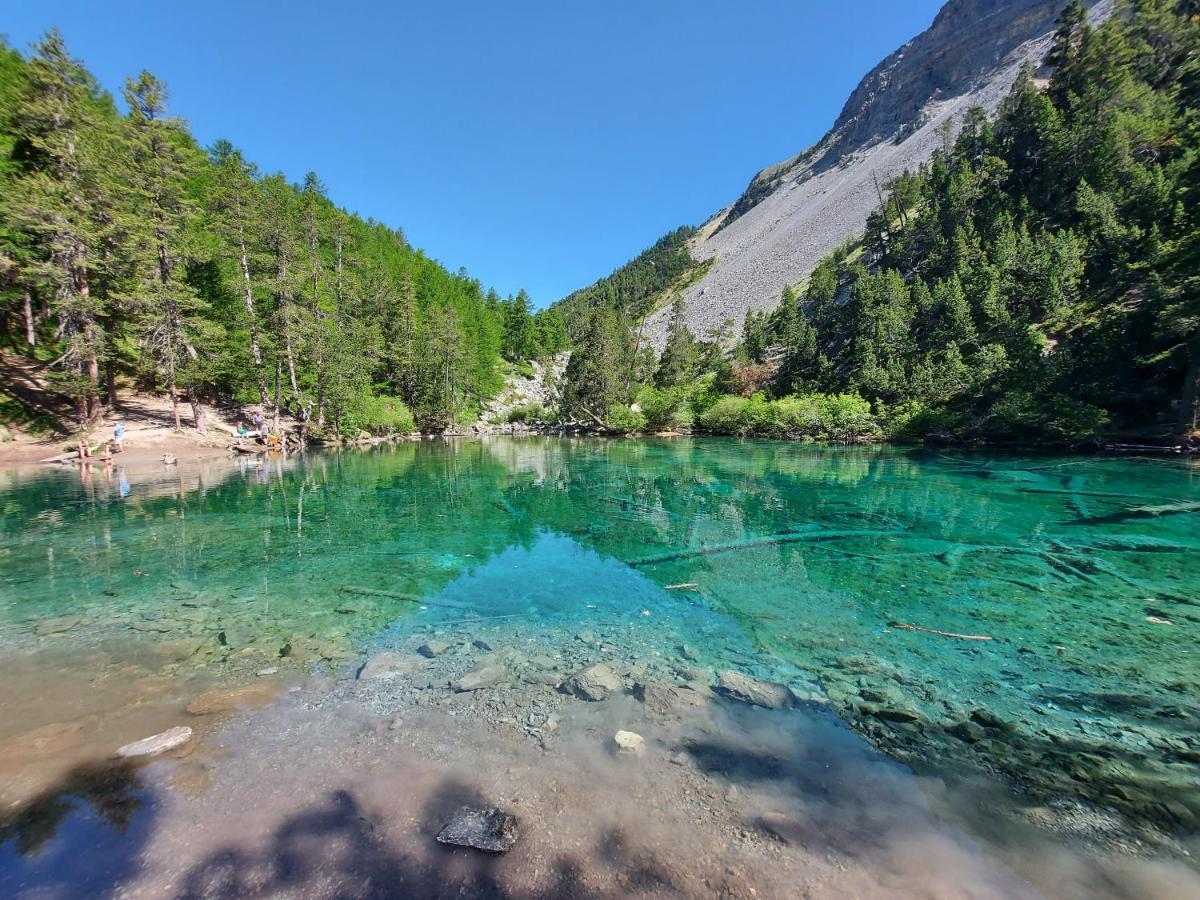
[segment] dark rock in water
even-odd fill
[[[992,729],[1005,730],[1011,728],[1010,724],[999,716],[989,710],[978,708],[970,712],[970,717],[974,722],[983,727]]]
[[[864,704],[861,708],[863,712],[876,718],[897,723],[913,723],[921,720],[921,714],[915,710],[906,707],[894,706],[878,706],[871,704]]]
[[[946,729],[947,732],[962,741],[968,743],[975,743],[983,739],[986,734],[981,726],[972,721],[962,721],[949,725]]]
[[[496,808],[484,810],[464,808],[438,833],[436,840],[441,843],[474,848],[493,853],[507,852],[514,846],[519,836],[516,817]]]
[[[717,689],[721,694],[736,700],[771,709],[778,709],[793,706],[795,699],[790,689],[782,684],[759,681],[734,671],[730,670],[721,673]]]
[[[428,658],[433,658],[442,655],[449,649],[449,645],[444,642],[437,640],[432,640],[419,647],[417,652]]]

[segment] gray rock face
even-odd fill
[[[795,699],[790,689],[784,685],[780,684],[760,681],[731,670],[721,673],[717,689],[723,695],[733,699],[770,709],[779,709],[793,706]]]
[[[519,836],[516,816],[495,808],[483,810],[466,808],[440,831],[436,838],[440,843],[473,848],[493,853],[508,852],[515,844]]]
[[[135,758],[152,756],[160,754],[184,745],[192,739],[193,731],[189,726],[177,726],[155,735],[124,745],[117,750],[115,755],[120,758]]]
[[[924,163],[943,142],[937,129],[947,121],[957,123],[973,105],[993,111],[1007,93],[1024,63],[1043,59],[1065,0],[948,0],[931,27],[879,63],[852,92],[832,129],[818,144],[804,153],[758,172],[740,199],[714,215],[693,239],[692,254],[699,262],[712,261],[706,274],[682,293],[689,326],[699,336],[731,319],[739,329],[747,310],[769,310],[778,304],[784,285],[802,282],[821,258],[864,229],[866,218],[878,203],[875,185]],[[667,307],[646,320],[646,333],[657,350],[663,346],[670,311]],[[1088,0],[1093,20],[1110,14],[1112,0]]]
[[[459,692],[466,692],[489,687],[503,680],[506,674],[506,669],[504,665],[488,665],[466,673],[451,683],[452,688]]]
[[[602,701],[612,694],[621,690],[623,686],[622,680],[603,663],[595,663],[580,671],[570,679],[569,686],[576,695],[585,700],[592,701]]]

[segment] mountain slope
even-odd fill
[[[943,142],[942,127],[948,121],[956,123],[973,105],[994,111],[1026,62],[1039,63],[1046,51],[1065,0],[949,0],[929,28],[885,59],[854,89],[836,123],[823,140],[803,154],[760,171],[739,199],[710,218],[691,241],[691,253],[708,270],[682,293],[688,321],[694,333],[703,334],[731,319],[738,329],[746,312],[776,306],[784,285],[805,279],[817,261],[863,229],[867,216],[879,202],[878,186],[906,169],[916,169]],[[646,319],[646,334],[657,347],[663,346],[669,310],[663,308]],[[1093,19],[1108,15],[1112,0],[1095,0],[1090,4]]]

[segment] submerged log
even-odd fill
[[[634,568],[707,556],[717,555],[761,547],[806,542],[818,542],[848,538],[891,535],[896,532],[875,530],[846,530],[842,531],[821,531],[785,532],[759,538],[753,538],[707,547],[675,551],[631,561],[629,565]]]
[[[908,624],[901,623],[893,621],[888,623],[889,627],[906,630],[928,633],[940,636],[964,640],[981,641],[993,641],[994,637],[983,635],[969,635],[949,632]]]

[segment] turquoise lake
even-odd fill
[[[1038,456],[700,439],[616,440],[527,438],[412,442],[392,448],[205,468],[200,475],[94,476],[86,483],[72,470],[0,475],[0,642],[45,641],[46,622],[65,620],[58,642],[84,644],[115,633],[212,642],[215,651],[188,664],[219,669],[233,652],[346,666],[416,623],[487,621],[561,629],[565,635],[614,624],[663,647],[680,645],[701,670],[736,669],[791,685],[801,697],[828,705],[879,748],[919,771],[998,776],[1038,800],[1090,803],[1116,812],[1131,825],[1186,837],[1200,822],[1200,467],[1174,459]]]

